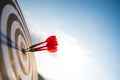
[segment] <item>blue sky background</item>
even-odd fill
[[[59,46],[57,54],[50,54],[46,51],[47,52],[41,52],[35,53],[37,63],[38,71],[41,74],[46,78],[44,79],[53,80],[120,80],[120,26],[120,1],[118,0],[27,0],[21,1],[23,0],[18,0],[18,2],[24,15],[28,27],[30,31],[33,42],[33,44],[41,41],[46,39],[48,36],[53,35],[53,34],[57,36],[58,40]]]

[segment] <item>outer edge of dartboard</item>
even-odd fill
[[[20,6],[18,5],[17,0],[7,0],[7,1],[10,1],[13,2],[14,4],[13,4],[16,9],[18,10],[18,12],[20,15],[19,16],[21,17],[24,23],[24,24],[26,27],[25,28],[26,28],[29,34],[29,31],[28,29],[24,18],[21,9],[20,9]],[[0,10],[1,12],[0,12],[0,25],[1,25],[1,14],[4,6],[4,4],[3,5],[0,5]],[[31,37],[30,37],[30,34],[27,35],[29,36],[30,39],[30,42],[32,42]],[[0,2],[2,4],[2,0],[0,0]],[[7,79],[7,77],[2,79]],[[34,57],[35,60],[35,56],[31,56]],[[0,58],[1,61],[2,61],[1,59],[3,58]],[[0,28],[0,31],[1,31],[1,28]],[[36,65],[34,67],[36,67]],[[35,64],[36,62],[34,63]],[[15,4],[17,4],[15,5]],[[1,54],[1,55],[3,55]],[[36,70],[34,69],[34,70]],[[2,7],[1,7],[2,6]],[[0,47],[1,47],[1,46]],[[1,72],[0,72],[1,73]],[[1,74],[2,75],[2,74]]]
[[[0,66],[0,71],[1,79],[6,80],[10,79],[8,77],[7,71],[4,69],[5,65],[3,57],[4,56],[0,53],[0,64],[1,62],[2,66]],[[7,1],[11,1],[9,0],[4,0],[4,3],[3,0],[0,0],[0,5],[1,3],[0,8],[0,36],[1,34],[1,17],[3,9],[3,8],[7,2]],[[1,45],[0,46],[0,51],[1,53],[2,52],[1,47]],[[1,43],[1,39],[0,39],[0,43]],[[13,6],[15,7],[14,3]],[[0,37],[1,38],[1,35]]]

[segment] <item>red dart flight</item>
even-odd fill
[[[29,51],[34,52],[39,51],[48,50],[48,51],[53,53],[56,52],[57,52],[57,48],[58,44],[57,41],[56,36],[51,36],[49,37],[44,41],[33,45],[28,48],[27,51],[29,48]],[[46,45],[45,46],[41,46],[39,45],[43,44],[46,43]],[[41,47],[38,47],[39,46]]]

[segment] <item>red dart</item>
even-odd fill
[[[49,52],[53,52],[52,53],[57,51],[57,47],[58,45],[57,41],[50,41],[49,43],[48,41],[48,44],[46,44],[47,49]]]
[[[57,47],[44,47],[46,46],[43,47],[33,48],[29,50],[32,52],[40,51],[47,50],[50,52],[55,53],[53,52],[57,52]]]
[[[52,41],[56,41],[56,36],[51,36],[47,38],[46,41],[47,42]]]
[[[41,42],[33,45],[28,48],[32,48],[42,44],[46,42],[44,41],[45,42]]]
[[[58,46],[58,45],[57,41],[51,41],[47,43],[46,46],[49,47],[53,47]]]
[[[47,38],[46,41],[42,42],[39,43],[31,46],[29,51],[33,52],[38,51],[48,50],[48,51],[53,53],[57,51],[57,47],[58,45],[57,41],[56,36],[51,36]],[[37,46],[46,42],[47,43],[46,46],[36,47]]]
[[[44,47],[32,48],[30,50],[31,52],[40,51],[47,50],[45,47],[47,46],[42,46]]]
[[[46,41],[41,42],[31,46],[28,48],[32,48],[42,44],[46,42],[52,41],[56,41],[56,36],[51,36],[47,38]]]
[[[57,52],[57,47],[52,47],[47,49],[48,51],[53,53],[56,52]]]

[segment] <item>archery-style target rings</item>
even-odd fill
[[[29,32],[26,25],[25,21],[18,5],[16,1],[14,0],[0,0],[0,80],[2,79],[4,80],[8,79],[13,80],[36,80],[37,78],[36,66],[35,61],[34,54],[29,52],[24,53],[23,51],[22,53],[22,49],[27,48],[31,45],[31,41]]]

